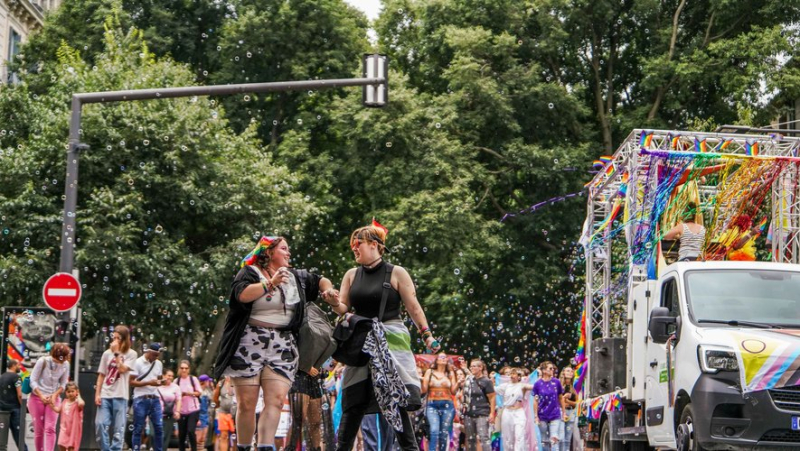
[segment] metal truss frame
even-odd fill
[[[641,149],[696,154],[696,143],[705,143],[705,154],[725,156],[740,155],[744,158],[752,158],[747,151],[757,145],[759,157],[786,157],[799,160],[800,138],[792,137],[729,133],[713,133],[635,129],[625,139],[614,154],[606,170],[598,173],[588,185],[587,219],[589,236],[595,233],[613,209],[613,203],[623,183],[624,174],[629,174],[628,207],[632,213],[631,218],[637,217],[635,212],[648,211],[652,206],[652,199],[639,197],[637,189],[645,179],[656,184],[655,176],[648,179],[651,157],[642,153]],[[613,263],[611,225],[603,231],[605,239],[595,246],[588,242],[585,249],[586,274],[584,307],[587,312],[585,353],[587,360],[591,355],[593,338],[607,338],[611,336],[611,305],[617,301],[627,305],[626,299],[614,299],[612,280]],[[800,263],[800,165],[793,165],[792,169],[787,171],[776,180],[772,192],[772,256],[774,261]],[[628,270],[628,290],[646,279],[644,267]],[[716,194],[716,186],[699,185],[700,195],[705,200]],[[636,228],[644,224],[631,222],[626,225],[625,234],[633,238]],[[641,145],[642,132],[651,136],[646,147]],[[720,154],[714,149],[723,149]],[[590,386],[588,379],[585,386]]]

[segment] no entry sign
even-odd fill
[[[81,288],[77,279],[72,275],[68,273],[56,273],[48,279],[44,285],[43,292],[43,297],[44,301],[48,307],[57,312],[68,311],[77,304],[81,296]]]

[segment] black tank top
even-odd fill
[[[356,273],[353,283],[350,288],[349,297],[350,304],[358,315],[373,318],[378,317],[383,291],[383,285],[385,277],[385,271],[386,262],[382,261],[373,268],[362,267]],[[386,304],[383,321],[399,318],[400,314],[400,307],[401,299],[399,294],[394,288],[390,288]]]

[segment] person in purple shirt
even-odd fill
[[[556,369],[554,364],[548,360],[540,365],[541,378],[533,386],[535,420],[540,429],[542,445],[545,451],[560,451],[562,414],[565,410],[562,387],[559,380],[554,377]]]

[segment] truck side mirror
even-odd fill
[[[680,318],[672,315],[667,307],[655,307],[650,313],[648,329],[654,342],[659,343],[665,343],[672,334],[675,334],[679,338],[680,330]]]

